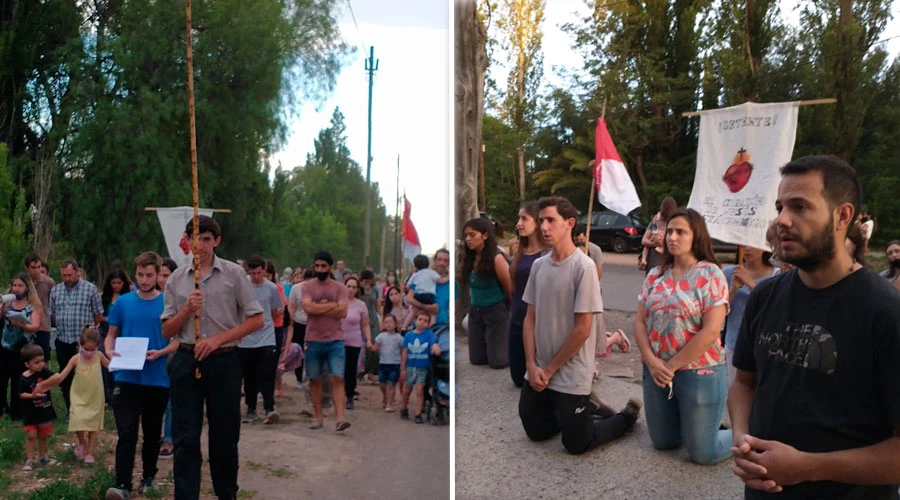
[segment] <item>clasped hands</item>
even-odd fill
[[[548,367],[541,368],[535,363],[529,363],[527,366],[528,382],[535,391],[540,392],[546,389],[551,379],[556,372],[556,370],[552,370]]]
[[[811,466],[810,454],[800,451],[793,447],[779,441],[765,440],[747,434],[739,435],[735,434],[731,452],[734,457],[733,471],[748,487],[772,493],[782,492],[783,487],[811,480],[810,474]]]

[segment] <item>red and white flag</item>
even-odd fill
[[[635,187],[618,153],[607,129],[605,119],[599,118],[595,137],[596,155],[593,175],[598,201],[608,209],[626,215],[633,210],[641,206]]]
[[[402,235],[402,248],[404,257],[411,261],[418,255],[421,254],[421,247],[419,237],[411,218],[411,205],[404,195],[404,211],[401,229]]]

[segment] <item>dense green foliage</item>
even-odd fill
[[[92,278],[98,280],[110,262],[119,258],[127,261],[147,248],[165,254],[163,237],[155,215],[144,207],[191,205],[191,190],[184,1],[178,0],[123,2],[107,0],[49,0],[42,2],[15,0],[0,5],[0,141],[9,148],[0,156],[0,272],[21,268],[21,257],[32,248],[53,263],[72,256],[80,260]],[[193,47],[200,206],[231,209],[232,213],[217,215],[224,231],[219,253],[229,259],[257,254],[273,258],[278,266],[307,264],[316,249],[328,248],[355,268],[362,267],[363,214],[366,185],[345,144],[342,116],[336,111],[331,127],[321,133],[305,165],[284,165],[289,171],[272,172],[271,155],[282,147],[297,103],[329,96],[349,48],[338,34],[335,0],[261,0],[248,9],[242,0],[193,2]],[[381,202],[374,202],[372,255],[378,255],[385,216]],[[372,200],[381,200],[374,185]]]
[[[645,0],[616,2],[586,0],[591,14],[562,26],[572,38],[572,49],[582,55],[583,67],[565,76],[562,88],[545,88],[538,105],[546,111],[527,151],[529,190],[537,196],[556,192],[569,197],[586,211],[591,179],[588,163],[594,156],[594,128],[606,101],[606,118],[612,136],[642,198],[644,215],[652,214],[664,196],[674,196],[679,203],[686,203],[693,185],[699,118],[682,118],[681,112],[730,106],[747,101],[770,102],[836,97],[838,104],[801,108],[794,157],[810,154],[838,154],[858,170],[864,186],[864,207],[879,219],[875,239],[879,241],[900,237],[900,205],[895,194],[900,188],[900,171],[894,166],[900,154],[900,59],[888,55],[882,42],[891,4],[891,0],[805,0],[798,3],[798,26],[788,24],[776,1]],[[487,205],[493,216],[506,221],[514,220],[517,203],[509,199],[515,147],[506,136],[513,135],[514,123],[486,116],[484,129]]]

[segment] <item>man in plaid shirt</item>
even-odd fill
[[[56,328],[56,336],[55,345],[58,363],[61,368],[67,366],[69,360],[78,353],[78,342],[81,331],[86,325],[99,324],[105,321],[100,295],[97,286],[79,277],[79,266],[75,260],[65,260],[60,270],[62,281],[53,287],[50,294],[50,314],[52,323]],[[74,371],[60,384],[67,410],[70,405],[70,389],[74,375]]]

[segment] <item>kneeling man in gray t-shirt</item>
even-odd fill
[[[540,227],[546,242],[553,248],[551,253],[535,261],[522,299],[528,304],[523,331],[528,383],[523,386],[519,404],[519,414],[526,433],[531,440],[540,441],[561,433],[564,447],[572,454],[580,454],[616,439],[632,429],[643,404],[632,398],[621,412],[612,414],[605,405],[593,403],[590,396],[595,346],[593,322],[598,321],[603,309],[599,283],[594,262],[582,252],[578,252],[571,237],[578,211],[563,197],[545,197],[540,200]]]

